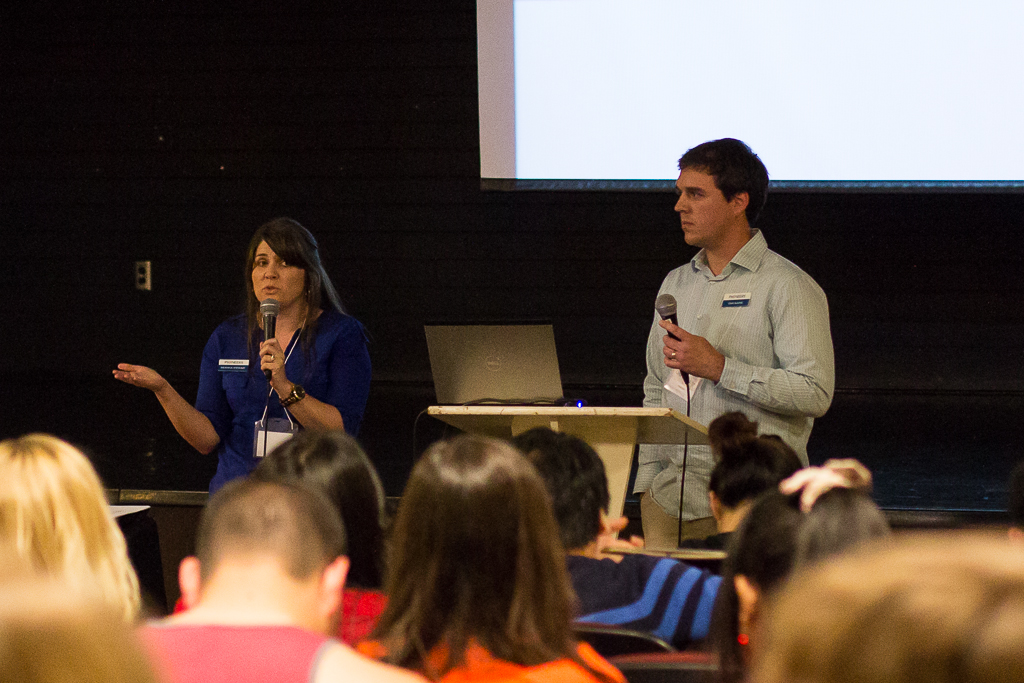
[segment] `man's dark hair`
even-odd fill
[[[1011,474],[1009,486],[1009,500],[1008,509],[1010,520],[1010,525],[1015,528],[1024,529],[1024,461],[1020,461],[1015,467]]]
[[[767,169],[758,156],[742,141],[730,138],[726,138],[703,143],[689,150],[680,158],[678,163],[680,171],[687,169],[694,169],[711,175],[714,179],[716,187],[722,192],[726,200],[731,200],[739,193],[747,193],[749,198],[745,213],[750,226],[754,225],[766,202],[769,179]]]
[[[512,443],[523,452],[539,471],[552,500],[555,516],[560,529],[561,540],[567,551],[584,547],[596,539],[601,529],[601,513],[609,508],[608,486],[603,462],[591,446],[577,437],[538,427],[512,438]]]
[[[323,496],[311,490],[292,484],[241,479],[230,482],[211,497],[203,513],[197,534],[196,555],[200,564],[201,580],[206,581],[225,557],[246,554],[276,557],[290,576],[303,581],[346,553],[346,539],[343,525],[336,510]]]

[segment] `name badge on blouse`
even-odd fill
[[[288,420],[281,418],[267,418],[263,420],[259,420],[254,423],[254,448],[253,457],[258,458],[264,457],[278,446],[293,437],[298,432],[299,428],[291,424]]]
[[[745,307],[749,305],[751,294],[750,292],[745,292],[743,293],[734,293],[726,294],[722,302],[722,307]]]
[[[249,359],[219,359],[219,372],[247,372],[249,364]]]

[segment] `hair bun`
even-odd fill
[[[710,424],[708,430],[709,443],[716,460],[727,458],[732,459],[744,453],[746,444],[757,439],[758,423],[750,420],[741,412],[736,411],[726,413],[714,419]]]

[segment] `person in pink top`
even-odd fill
[[[348,564],[344,528],[334,508],[317,493],[291,484],[241,480],[230,483],[210,499],[199,526],[196,556],[183,559],[178,576],[186,611],[144,627],[142,634],[156,666],[168,683],[202,682],[207,683],[269,683],[351,681],[378,681],[386,683],[412,683],[423,680],[413,674],[370,660],[330,637],[336,630]]]

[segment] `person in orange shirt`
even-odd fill
[[[443,683],[486,682],[624,683],[624,676],[587,645],[577,641],[572,626],[574,599],[550,499],[540,475],[521,453],[505,442],[476,436],[465,435],[433,445],[414,467],[399,509],[393,532],[393,554],[385,590],[390,600],[370,638],[358,647],[364,654],[413,670]]]

